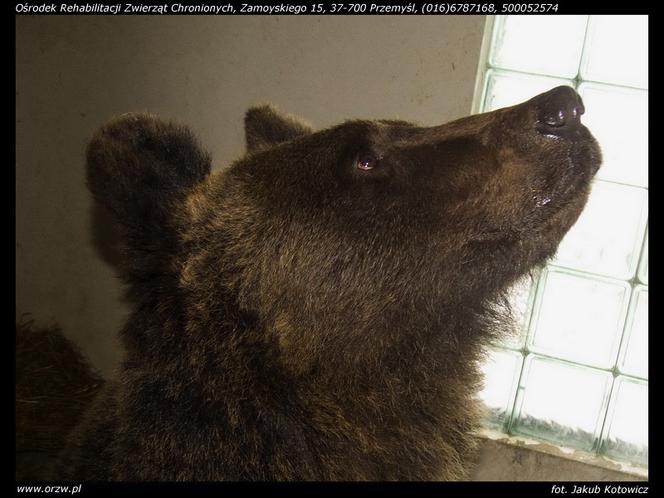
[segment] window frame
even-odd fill
[[[627,352],[626,346],[631,336],[637,297],[641,291],[648,292],[649,232],[647,205],[648,185],[642,186],[604,179],[596,179],[592,182],[604,182],[644,189],[646,193],[646,212],[642,214],[644,228],[640,231],[634,244],[635,252],[634,270],[629,278],[617,278],[569,267],[552,260],[534,272],[526,307],[517,343],[511,345],[504,343],[491,345],[490,351],[520,353],[521,360],[516,382],[510,389],[511,399],[502,429],[487,424],[483,430],[484,436],[494,439],[507,437],[511,442],[525,441],[555,448],[566,447],[551,440],[535,437],[514,431],[514,425],[519,415],[519,407],[523,400],[523,377],[531,358],[544,356],[541,351],[531,349],[537,317],[539,313],[547,275],[550,271],[576,274],[594,280],[607,280],[626,286],[627,294],[622,305],[619,335],[614,346],[616,352],[612,356],[613,366],[609,368],[596,367],[583,363],[553,356],[554,360],[612,375],[611,384],[606,392],[603,407],[598,415],[603,420],[597,425],[592,450],[567,450],[579,459],[601,465],[613,466],[617,464],[631,473],[647,477],[649,452],[646,461],[622,459],[606,449],[607,439],[616,402],[615,392],[623,382],[635,382],[649,386],[648,378],[624,372],[620,370]],[[492,65],[492,56],[498,34],[497,23],[501,16],[487,16],[478,65],[471,114],[482,113],[486,102],[490,75],[496,71],[521,75],[532,75],[542,77],[562,78],[556,75],[533,73],[502,68]],[[588,16],[576,77],[569,79],[577,89],[584,83],[596,83],[618,88],[633,88],[617,84],[584,80],[581,75],[586,60],[585,53],[588,30],[592,16]]]

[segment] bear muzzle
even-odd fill
[[[530,104],[537,108],[537,117],[536,128],[538,132],[547,135],[551,135],[563,138],[573,138],[578,132],[581,127],[581,116],[586,111],[581,98],[575,90],[568,86],[559,86],[530,100]]]

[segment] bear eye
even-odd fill
[[[358,157],[356,163],[356,167],[361,170],[366,171],[374,169],[377,165],[377,158],[370,154],[363,154]]]

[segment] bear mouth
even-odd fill
[[[563,170],[557,181],[553,184],[547,193],[537,196],[536,203],[537,207],[552,205],[553,200],[564,201],[581,194],[587,191],[601,164],[601,152],[597,142],[587,129],[584,129],[584,136],[578,140],[568,142],[565,164],[560,166]]]

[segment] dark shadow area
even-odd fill
[[[118,271],[123,258],[121,246],[121,229],[108,210],[98,203],[94,202],[90,218],[91,222],[90,230],[92,243],[97,253],[101,258],[105,262]]]

